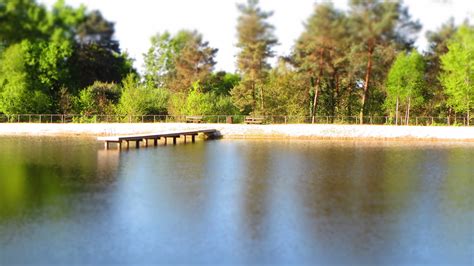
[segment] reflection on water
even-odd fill
[[[70,138],[3,138],[0,142],[0,265],[16,263],[135,263],[332,264],[473,264],[474,257],[473,144],[431,144],[386,142],[278,141],[218,141],[126,151],[105,151],[92,139]]]

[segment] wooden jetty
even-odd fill
[[[129,148],[130,146],[130,142],[135,142],[135,147],[140,149],[141,142],[144,142],[146,147],[150,146],[149,145],[149,141],[153,141],[153,145],[157,147],[159,139],[164,139],[164,144],[167,145],[168,139],[172,139],[175,146],[178,138],[184,137],[184,143],[188,142],[187,141],[187,137],[191,137],[191,140],[194,144],[195,140],[195,137],[200,134],[203,134],[207,136],[213,136],[218,131],[215,129],[206,129],[202,130],[187,131],[175,132],[159,133],[149,134],[135,135],[121,136],[117,136],[99,137],[98,140],[100,141],[104,141],[105,149],[109,149],[111,143],[116,143],[121,150],[122,146],[122,143],[126,142],[126,147]]]

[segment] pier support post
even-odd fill
[[[173,145],[176,145],[177,143],[177,137],[173,137]]]
[[[136,143],[136,148],[139,149],[140,147],[140,140],[137,140]]]
[[[195,135],[192,135],[192,143],[195,143]]]
[[[156,147],[158,144],[158,139],[155,138],[154,141],[154,146]]]

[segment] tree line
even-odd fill
[[[0,0],[0,114],[34,114],[43,113],[95,115],[156,115],[160,114],[181,115],[201,115],[224,114],[306,116],[358,116],[363,123],[365,116],[390,116],[398,123],[408,122],[411,116],[457,117],[464,116],[469,121],[474,98],[474,27],[467,21],[458,26],[451,19],[436,31],[427,33],[429,48],[424,54],[416,50],[414,45],[422,26],[410,16],[408,8],[400,1],[370,0],[350,0],[347,11],[339,10],[330,2],[315,4],[313,14],[305,21],[304,29],[287,56],[279,57],[274,67],[268,61],[275,56],[274,47],[279,43],[269,20],[273,12],[260,9],[258,0],[251,0],[238,5],[236,73],[218,72],[214,70],[217,51],[198,31],[184,30],[175,33],[161,32],[152,37],[149,50],[144,54],[144,72],[140,75],[133,67],[133,61],[114,38],[114,23],[109,21],[98,11],[90,11],[84,6],[73,8],[61,0],[49,9],[33,0]]]

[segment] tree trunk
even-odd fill
[[[451,124],[451,121],[452,109],[453,108],[449,107],[448,112],[448,126],[452,125]]]
[[[319,52],[320,52],[319,71],[317,81],[315,87],[315,93],[313,105],[313,117],[316,116],[318,101],[319,94],[322,76],[323,74],[323,67],[322,69],[324,62],[323,57],[324,53],[324,49],[322,47]]]
[[[363,119],[366,109],[366,104],[368,100],[369,94],[368,92],[369,88],[369,84],[371,75],[372,67],[372,63],[373,49],[374,51],[373,45],[369,44],[371,43],[369,41],[368,58],[364,87],[364,89],[362,97],[360,115],[360,123],[363,124]]]
[[[407,127],[409,125],[410,113],[411,97],[409,97],[408,100],[407,108],[406,119],[406,123]]]
[[[335,89],[333,94],[331,95],[333,96],[332,103],[332,108],[331,113],[333,117],[333,120],[336,115],[337,112],[336,112],[338,104],[339,93],[340,87],[339,76],[337,72],[337,70],[334,75],[335,85]]]
[[[467,126],[470,126],[470,105],[468,101],[467,108]]]
[[[396,119],[396,124],[398,127],[399,113],[399,98],[397,95],[396,106],[396,115],[395,113]]]

